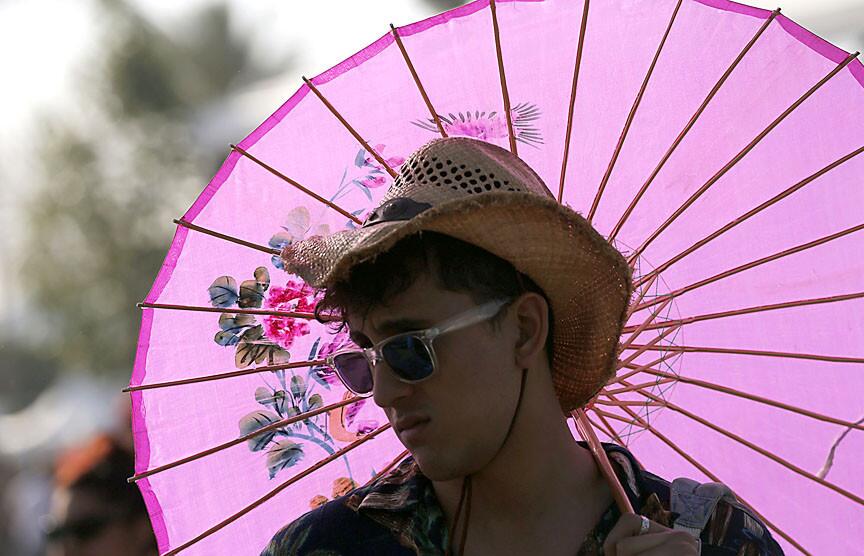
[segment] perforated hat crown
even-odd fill
[[[327,236],[314,236],[286,246],[281,255],[287,271],[299,275],[312,286],[326,288],[348,278],[352,267],[391,248],[397,241],[421,230],[431,230],[471,243],[507,260],[537,283],[548,297],[554,317],[552,379],[563,411],[583,406],[615,375],[619,341],[632,289],[630,269],[624,258],[580,215],[557,202],[541,179],[524,161],[501,147],[472,138],[454,137],[433,140],[413,153],[400,168],[399,173],[379,205],[370,213],[360,228],[340,231]]]

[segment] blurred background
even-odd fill
[[[140,319],[135,303],[143,299],[156,275],[174,231],[173,219],[183,214],[228,154],[228,144],[241,140],[299,87],[301,75],[314,76],[388,32],[388,24],[403,25],[465,3],[458,0],[398,0],[310,2],[211,0],[0,0],[0,54],[4,79],[0,83],[0,315],[0,554],[27,556],[45,553],[44,535],[58,460],[98,434],[108,434],[122,445],[129,445],[128,397],[118,393],[129,381]],[[790,0],[780,3],[785,15],[849,52],[864,49],[864,0]],[[777,3],[751,0],[749,4],[773,10]]]

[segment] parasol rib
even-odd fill
[[[637,421],[635,422],[641,426],[658,438],[711,480],[712,481],[722,483],[719,477],[711,472],[691,456],[685,452],[673,442],[645,421],[637,414],[626,408],[623,408]],[[807,556],[811,554],[800,545],[800,544],[757,511],[741,497],[736,493],[738,500],[744,504],[761,520],[770,528]],[[632,425],[633,421],[621,417],[601,410],[600,413],[608,417],[624,421]]]
[[[232,236],[201,227],[182,219],[174,219],[173,222],[179,225],[192,230],[240,245],[270,254],[277,255],[282,251],[278,249],[260,245],[240,239],[236,238]]]
[[[630,407],[630,406],[643,407],[641,404],[622,401],[617,399],[613,394],[612,396],[608,396],[607,404],[600,404],[603,405],[608,405],[612,407],[617,407],[631,415],[635,415]],[[628,435],[632,433],[632,429],[635,423],[631,420],[616,416],[615,414],[604,411],[598,408],[594,408],[599,412],[610,417],[616,418],[628,424]],[[651,413],[650,411],[646,411],[646,417],[650,417]],[[661,405],[655,405],[652,407],[665,407],[665,404]],[[605,389],[601,389],[601,394],[604,394]],[[597,402],[602,401],[598,397]]]
[[[638,288],[643,281],[651,279],[685,257],[739,224],[794,193],[831,170],[864,152],[864,145],[828,165],[756,207],[742,215],[662,264],[653,270],[647,275],[642,277],[634,284],[634,288]]]
[[[669,327],[654,338],[653,338],[645,345],[650,346],[655,346],[659,342],[666,338],[670,334],[676,331],[679,327]],[[632,362],[648,349],[648,346],[640,349],[633,349],[634,353],[633,353],[619,363],[621,365],[626,365]]]
[[[610,438],[616,442],[620,445],[624,446],[625,444],[619,435],[615,432],[614,428],[602,414],[597,410],[592,407],[592,408],[586,410],[586,413],[591,412],[602,422],[605,427],[603,430],[609,434]]]
[[[694,283],[654,299],[635,308],[636,311],[646,308],[669,299],[675,298],[701,287],[772,261],[810,249],[864,229],[864,223],[862,223],[818,239],[785,250],[739,266]]]
[[[302,78],[305,83],[329,110],[362,146],[367,152],[371,154],[382,167],[387,171],[391,178],[395,178],[397,174],[389,165],[359,134],[336,109],[323,95],[313,83],[304,76]]]
[[[625,367],[625,365],[618,366],[620,370],[622,368],[633,369],[620,375],[616,375],[612,382],[619,382],[639,373],[644,369],[649,368],[653,368],[658,364],[663,362],[669,358],[674,357],[673,353],[665,353],[663,356],[649,363],[643,364],[628,363]]]
[[[586,412],[586,418],[590,424],[595,428],[593,429],[603,432],[609,439],[613,439],[613,432],[600,423],[597,422],[589,416],[588,416]]]
[[[379,472],[374,475],[371,479],[364,484],[362,488],[370,485],[383,476],[392,469],[399,463],[409,454],[409,450],[404,450],[398,455]]]
[[[621,151],[626,138],[656,65],[676,18],[682,4],[682,0],[678,0],[661,40],[658,45],[645,77],[631,107],[609,163],[599,186],[587,216],[588,222],[592,222],[601,198]]]
[[[619,480],[618,479],[606,453],[588,421],[588,419],[583,409],[578,408],[571,411],[570,413],[574,420],[577,430],[586,442],[595,459],[602,474],[605,478],[612,491],[613,497],[618,508],[622,514],[627,513],[635,513],[632,505]]]
[[[507,86],[500,39],[500,33],[498,24],[496,4],[495,0],[490,0],[490,8],[492,17],[493,29],[499,73],[499,77],[502,91],[504,109],[508,131],[510,150],[514,155],[518,155],[516,141],[513,126],[510,100]]]
[[[432,104],[420,80],[415,68],[406,50],[396,27],[391,23],[391,32],[406,63],[416,85],[442,137],[449,137],[444,129],[439,117]]]
[[[592,408],[592,411],[594,411],[600,416],[620,421],[631,426],[635,424],[632,420],[610,412],[597,408]]]
[[[834,491],[850,500],[864,506],[864,499],[849,491],[839,486],[827,481],[743,438],[675,404],[665,401],[666,408],[681,414],[723,435],[772,460],[797,474]],[[642,390],[635,391],[642,396],[654,401],[658,400],[657,396]]]
[[[757,402],[825,422],[842,426],[848,428],[864,431],[864,425],[818,413],[788,404],[711,382],[670,373],[646,367],[639,370],[659,377],[670,379],[695,386],[720,392]]]
[[[263,309],[222,308],[210,307],[152,303],[146,302],[141,302],[137,304],[139,308],[146,308],[176,310],[204,312],[210,312],[277,316],[315,320],[315,315],[310,313],[283,311],[278,311]]]
[[[325,205],[330,207],[357,224],[362,224],[362,221],[356,216],[332,202],[305,187],[256,157],[252,155],[245,150],[237,146],[232,144],[231,148],[269,172]]]
[[[240,437],[172,462],[153,468],[130,477],[127,481],[131,483],[179,466],[202,458],[242,443],[262,434],[290,425],[294,423],[350,404],[359,401],[361,397],[356,396],[300,414],[274,422]]]
[[[309,475],[318,469],[349,452],[358,446],[370,440],[391,427],[388,423],[382,426],[323,459],[309,468],[287,480],[268,493],[194,538],[167,552],[161,556],[172,556],[204,539],[245,515],[299,480]]]
[[[634,391],[645,388],[650,388],[676,381],[675,375],[669,374],[669,378],[665,378],[635,385],[628,386],[621,388],[605,390],[605,394],[610,396]],[[619,382],[614,380],[613,379],[612,383]],[[623,378],[619,380],[623,383]],[[646,372],[643,368],[643,372]]]
[[[658,347],[644,345],[630,344],[622,349],[643,349],[643,351],[663,351],[683,353],[697,352],[702,353],[731,354],[739,355],[760,356],[813,360],[830,362],[864,364],[864,358],[801,353],[770,351],[729,348],[686,346],[675,345]]]
[[[569,157],[569,151],[575,106],[575,101],[582,56],[587,25],[587,20],[589,8],[589,0],[584,0],[579,36],[576,53],[569,105],[564,145],[564,151],[562,159],[558,195],[557,200],[559,204],[562,203],[563,194],[567,165]]]
[[[807,91],[774,120],[734,157],[716,173],[667,218],[662,225],[653,232],[631,256],[631,258],[637,257],[688,208],[706,191],[742,159],[765,137],[791,113],[814,93],[855,59],[860,54],[856,52],[847,57],[844,61],[837,65],[824,77]]]
[[[320,359],[283,364],[262,366],[231,371],[170,381],[129,386],[122,390],[123,393],[138,391],[183,385],[231,378],[264,372],[270,372],[301,367],[305,367],[324,364],[326,360]]]
[[[857,292],[857,293],[838,295],[820,298],[815,298],[757,306],[729,311],[706,314],[661,322],[649,325],[646,330],[672,326],[680,326],[697,322],[766,311],[826,303],[845,301],[864,298],[864,292]],[[623,329],[624,333],[634,330],[636,326],[630,326]]]
[[[609,242],[614,239],[650,185],[681,142],[693,126],[733,71],[770,24],[780,12],[779,8],[772,12],[757,32],[746,45],[716,83],[700,106],[676,138],[640,189],[614,227],[609,237]]]
[[[588,416],[588,410],[585,411],[585,416],[592,425],[598,430],[603,432],[611,441],[621,443],[621,439],[609,425],[609,421],[601,420],[600,417],[601,417],[598,413],[594,413],[594,416],[602,422],[598,422]]]
[[[672,299],[668,299],[660,304],[658,308],[646,319],[640,324],[636,328],[625,341],[621,343],[621,349],[625,349],[631,346],[637,338],[651,323],[655,321],[657,316],[671,303]]]
[[[659,276],[659,274],[653,273],[648,279],[646,284],[640,280],[638,282],[639,295],[634,301],[630,303],[625,320],[625,322],[629,321],[635,311],[635,307],[639,306],[642,302]],[[634,285],[634,291],[638,288]]]
[[[594,403],[596,404],[620,407],[621,406],[653,407],[664,407],[667,405],[664,403],[644,402],[632,401],[615,401],[603,400],[598,398]]]
[[[631,369],[623,374],[618,374],[610,380],[608,384],[618,383],[640,373],[643,368],[655,368],[659,363],[664,363],[667,359],[671,359],[680,356],[676,353],[668,352],[663,354],[663,356],[645,364],[635,363],[627,363],[626,365],[619,362],[616,372],[622,369]]]

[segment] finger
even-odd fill
[[[618,521],[610,532],[603,546],[604,556],[617,556],[615,549],[615,545],[622,539],[639,535],[642,524],[642,520],[640,515],[631,513],[626,513],[621,515]],[[641,536],[671,530],[653,521],[649,521],[649,529]]]
[[[695,537],[684,531],[667,530],[663,532],[626,538],[621,540],[617,543],[615,556],[694,556],[698,554],[698,542]]]
[[[621,539],[616,543],[615,548],[614,556],[632,556],[637,555],[641,556],[646,551],[663,545],[667,540],[664,533],[655,533],[653,534],[645,534]]]

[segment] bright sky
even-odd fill
[[[89,0],[0,0],[0,49],[3,58],[4,84],[0,89],[0,138],[7,139],[19,133],[36,111],[45,106],[58,106],[74,81],[75,62],[90,49],[99,46],[92,43],[96,12]],[[419,0],[378,0],[363,2],[340,0],[309,2],[274,0],[239,1],[227,0],[237,20],[238,30],[253,35],[256,50],[264,57],[271,48],[280,54],[289,51],[301,52],[296,64],[305,74],[316,74],[365,46],[387,31],[390,22],[401,25],[433,15],[434,9]],[[214,0],[134,0],[160,26],[170,31],[187,14]]]
[[[88,49],[99,45],[91,44],[94,18],[98,15],[89,0],[0,0],[0,50],[3,54],[4,86],[0,87],[0,139],[19,134],[35,111],[46,105],[59,106],[73,81],[74,64]],[[389,23],[402,25],[433,15],[435,9],[420,0],[368,0],[364,2],[333,0],[310,2],[275,0],[227,0],[237,18],[238,29],[254,36],[255,47],[263,55],[273,48],[278,52],[299,51],[298,70],[308,75],[316,74],[358,50],[387,31]],[[859,47],[854,38],[835,31],[829,14],[841,12],[859,13],[859,36],[864,33],[864,0],[752,0],[746,3],[769,9],[781,6],[785,15],[816,31],[832,33],[831,39],[848,50]],[[134,0],[161,26],[170,29],[186,14],[214,0]]]

